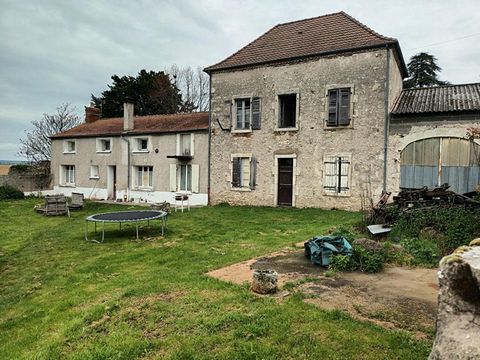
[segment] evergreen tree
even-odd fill
[[[136,77],[130,76],[124,76],[120,77],[116,75],[112,75],[113,84],[108,85],[109,89],[103,92],[100,97],[96,97],[92,94],[92,100],[98,108],[102,109],[102,117],[119,117],[123,116],[123,104],[127,98],[133,101],[135,114],[140,116],[158,114],[170,114],[185,111],[180,92],[176,85],[170,81],[170,77],[162,71],[158,72],[152,71],[141,70]]]
[[[441,72],[441,68],[436,64],[437,58],[425,52],[421,52],[411,57],[410,61],[407,66],[410,77],[403,81],[403,88],[422,87],[440,85],[446,85],[450,83],[446,81],[442,81],[438,79],[438,73]]]

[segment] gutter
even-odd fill
[[[212,92],[211,88],[212,82],[212,74],[208,74],[209,76],[209,109],[208,113],[209,113],[208,119],[209,117],[208,128],[208,159],[207,157],[208,165],[208,172],[207,193],[207,205],[211,205],[210,197],[211,181],[211,131],[212,109],[212,101],[211,103],[212,96]]]
[[[389,79],[390,71],[390,54],[389,47],[390,46],[386,45],[387,56],[386,57],[386,64],[385,93],[384,97],[385,101],[385,110],[384,133],[384,154],[383,185],[383,192],[387,192],[387,186],[388,150],[389,122],[390,121],[389,112],[389,87],[390,83]]]
[[[122,135],[121,134],[121,139],[125,141],[127,144],[127,201],[131,200],[130,199],[130,188],[131,178],[130,159],[130,140]]]

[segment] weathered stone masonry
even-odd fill
[[[359,52],[353,52],[267,66],[250,67],[242,70],[216,71],[211,74],[212,89],[211,140],[211,192],[210,202],[214,204],[223,203],[275,206],[276,178],[275,156],[281,154],[296,156],[296,167],[294,175],[294,207],[308,207],[339,208],[353,210],[360,209],[363,197],[376,198],[381,194],[383,183],[386,79],[387,75],[387,52],[386,47]],[[239,134],[222,130],[217,122],[230,128],[232,99],[244,96],[257,96],[261,98],[261,129]],[[351,156],[350,193],[346,196],[326,195],[323,186],[324,156],[342,154]],[[325,128],[327,115],[326,92],[329,86],[352,86],[352,123],[348,128]],[[231,153],[249,153],[257,159],[256,188],[250,191],[238,191],[231,188],[232,173],[231,164]],[[298,131],[276,131],[278,102],[276,95],[291,91],[299,93],[299,108]],[[401,75],[392,52],[390,53],[389,92],[389,106],[401,90]]]

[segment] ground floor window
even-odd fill
[[[181,164],[177,166],[178,170],[178,191],[192,191],[192,166],[187,164]]]
[[[93,179],[98,179],[99,177],[99,166],[97,165],[91,165],[90,168],[90,178]]]
[[[61,170],[62,170],[61,179],[61,184],[71,186],[75,185],[75,166],[73,165],[62,165]]]
[[[231,183],[233,188],[241,188],[254,190],[256,179],[256,163],[255,158],[251,157],[241,156],[232,156],[232,179]]]
[[[327,194],[338,195],[345,195],[349,194],[350,190],[350,171],[351,159],[349,155],[344,156],[330,155],[325,157],[324,164],[324,189]]]
[[[136,180],[135,186],[141,188],[153,187],[153,166],[136,166],[134,167],[135,175],[135,182]]]

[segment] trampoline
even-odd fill
[[[121,230],[121,223],[136,223],[136,238],[139,240],[138,223],[144,221],[151,222],[149,221],[159,219],[161,222],[161,234],[164,235],[164,231],[166,228],[167,216],[167,212],[156,210],[135,210],[133,211],[123,211],[103,213],[96,214],[86,217],[85,230],[85,240],[93,242],[103,242],[105,233],[105,223],[118,223]],[[102,236],[101,241],[96,241],[98,240],[88,238],[88,223],[94,221],[95,235],[97,231],[97,223],[102,223]]]

